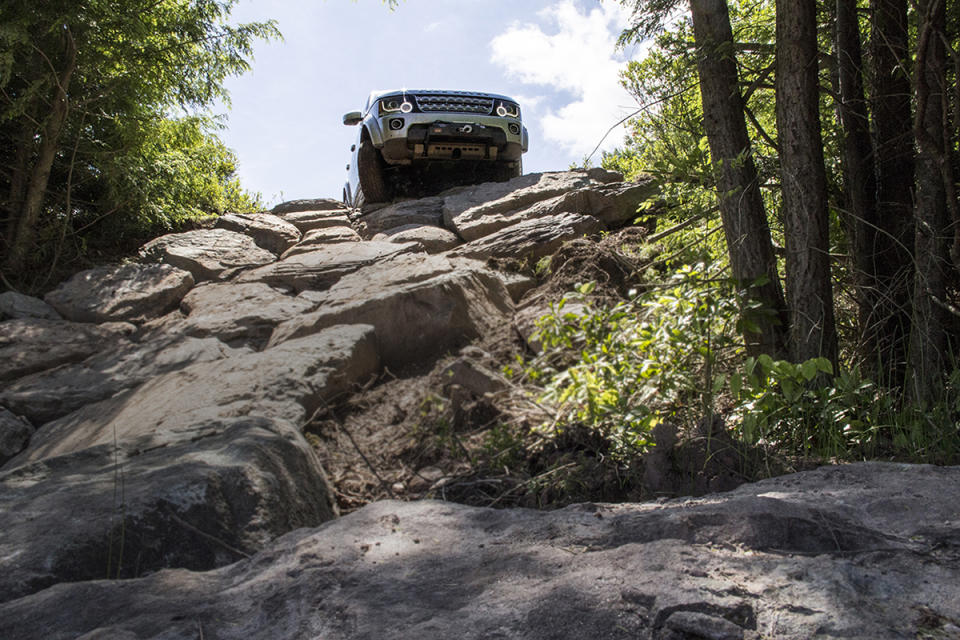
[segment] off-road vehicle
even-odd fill
[[[343,118],[344,125],[359,126],[357,140],[353,147],[342,199],[350,206],[359,207],[364,203],[385,202],[398,195],[426,195],[432,189],[460,184],[507,180],[522,174],[521,155],[528,149],[528,134],[522,122],[519,103],[503,95],[471,92],[426,90],[397,90],[371,93],[363,111],[348,112]]]

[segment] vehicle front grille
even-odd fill
[[[493,112],[494,104],[494,99],[481,96],[466,94],[419,94],[415,96],[417,105],[421,112],[446,112],[469,113],[488,115]]]

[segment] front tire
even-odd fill
[[[359,146],[357,160],[357,166],[359,177],[359,183],[354,202],[369,203],[388,202],[391,198],[391,191],[384,175],[384,162],[380,153],[370,140],[362,140]]]

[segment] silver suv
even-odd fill
[[[348,179],[343,192],[343,201],[354,208],[370,202],[385,202],[397,195],[423,195],[424,184],[427,189],[488,181],[504,181],[522,174],[521,154],[528,150],[528,133],[522,123],[519,103],[505,96],[486,93],[425,90],[399,90],[372,92],[363,111],[350,112],[343,116],[344,125],[360,127],[348,169]]]

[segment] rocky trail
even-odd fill
[[[531,350],[536,319],[574,283],[594,279],[610,296],[623,295],[640,264],[623,247],[640,243],[656,222],[634,225],[638,204],[657,196],[654,185],[598,169],[526,175],[507,182],[456,188],[439,195],[351,212],[330,199],[289,202],[261,214],[222,216],[213,227],[160,237],[142,248],[140,261],[79,273],[41,300],[7,292],[0,301],[0,639],[568,638],[960,638],[960,469],[881,463],[830,466],[750,483],[727,453],[681,447],[665,435],[636,482],[597,477],[560,497],[544,481],[533,491],[531,469],[493,468],[480,460],[496,424],[523,419],[522,394],[500,371],[514,356]]]

